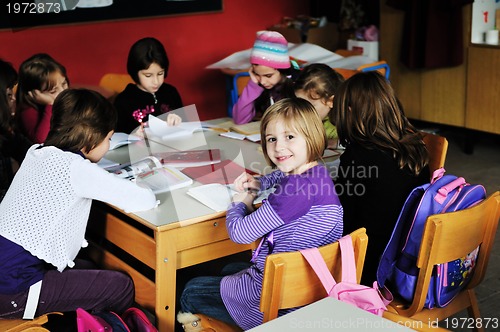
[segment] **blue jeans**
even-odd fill
[[[220,276],[211,276],[197,277],[190,280],[186,285],[183,291],[180,299],[181,311],[185,312],[198,313],[220,320],[233,325],[239,325],[232,319],[224,304],[220,292],[220,284],[223,277],[238,272],[251,266],[251,264],[247,262],[240,262],[238,263],[230,263],[223,268]]]

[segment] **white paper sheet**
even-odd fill
[[[298,44],[288,43],[289,51],[289,55],[294,58],[311,63],[325,63],[344,58],[342,56],[321,47],[317,45],[308,43]],[[251,49],[247,49],[242,51],[236,52],[217,62],[206,67],[208,69],[217,69],[226,68],[243,70],[249,68],[250,64],[250,57]]]
[[[185,138],[191,136],[194,132],[198,130],[202,130],[202,126],[200,122],[183,122],[176,126],[170,126],[164,121],[150,114],[148,120],[148,127],[152,134],[156,136],[160,137],[164,140]]]
[[[356,56],[344,57],[336,53],[332,52],[317,45],[308,43],[298,44],[288,43],[289,53],[290,56],[299,60],[306,61],[306,63],[323,63],[333,68],[355,69],[362,65],[375,62],[374,60],[366,56],[360,55]],[[208,69],[219,69],[226,68],[240,70],[244,70],[250,68],[250,57],[251,49],[247,49],[242,51],[236,52],[217,62],[206,67]]]

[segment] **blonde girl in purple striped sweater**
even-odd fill
[[[314,108],[308,101],[298,98],[286,98],[276,103],[265,112],[261,122],[262,148],[268,162],[276,170],[269,174],[257,178],[243,173],[235,182],[235,186],[240,192],[233,197],[233,202],[227,211],[226,224],[230,238],[237,243],[252,243],[262,238],[249,263],[227,266],[222,272],[220,276],[198,277],[188,282],[181,297],[181,307],[184,312],[201,313],[241,327],[246,330],[261,324],[263,316],[259,309],[264,265],[267,255],[278,252],[288,252],[332,243],[341,237],[343,229],[343,211],[336,193],[334,184],[326,168],[319,162],[326,145],[326,138],[322,123]],[[255,211],[252,203],[257,191],[275,187],[274,191]]]

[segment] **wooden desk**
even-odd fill
[[[176,296],[176,270],[254,248],[254,244],[246,245],[236,244],[229,239],[225,224],[225,213],[217,213],[187,195],[188,188],[182,188],[171,192],[157,195],[161,202],[159,207],[147,211],[127,214],[111,206],[97,202],[93,202],[93,209],[90,217],[87,237],[92,244],[89,250],[92,256],[100,264],[108,268],[125,271],[133,278],[136,290],[136,302],[155,313],[160,332],[174,331],[175,317],[178,310],[175,306]],[[106,158],[120,162],[139,159],[156,151],[167,151],[173,148],[180,150],[193,147],[196,142],[207,142],[198,149],[217,148],[221,149],[222,159],[230,159],[249,169],[262,172],[266,165],[264,158],[258,144],[247,141],[242,141],[221,137],[214,131],[206,131],[194,134],[192,139],[161,144],[150,140],[148,145],[145,141],[140,141],[129,146],[108,152]],[[114,247],[121,248],[121,253],[113,252]],[[155,276],[148,276],[148,272],[152,269]]]
[[[247,331],[250,332],[263,332],[286,331],[296,330],[297,331],[316,331],[335,330],[366,331],[380,330],[383,331],[389,330],[406,331],[413,331],[412,329],[383,318],[372,314],[346,303],[328,297],[304,307],[286,315],[282,316]]]
[[[136,302],[155,313],[159,331],[174,331],[175,321],[175,316],[178,310],[175,305],[176,299],[176,273],[179,269],[247,250],[252,249],[254,245],[240,245],[233,242],[229,239],[225,225],[225,214],[200,216],[199,218],[174,222],[160,226],[156,226],[137,216],[122,214],[107,207],[97,205],[89,223],[89,228],[104,239],[119,247],[129,255],[156,271],[153,281],[141,271],[131,266],[121,258],[100,246],[94,246],[93,256],[99,263],[108,268],[127,272],[134,281],[136,292]],[[146,226],[146,232],[140,225]]]

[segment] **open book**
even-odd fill
[[[240,124],[238,125],[236,124],[230,127],[231,130],[238,133],[242,134],[246,136],[258,134],[260,134],[260,126],[261,122],[259,121],[253,121],[255,122],[251,122],[244,124]]]
[[[235,132],[229,131],[231,132],[222,132],[218,135],[225,137],[234,139],[241,140],[247,139],[253,142],[258,142],[261,140],[261,136],[260,133],[249,135],[247,135]]]
[[[225,185],[218,183],[213,183],[190,188],[187,192],[187,194],[196,199],[203,204],[212,209],[218,212],[226,211],[228,207],[232,200],[233,195],[237,193],[234,189],[234,185]],[[267,198],[270,193],[274,192],[275,188],[271,188],[267,190],[260,192],[259,197],[258,195],[254,201],[254,205],[255,204],[261,203],[263,199]]]
[[[166,122],[150,114],[149,113],[148,122],[147,134],[151,134],[155,136],[159,137],[163,140],[169,140],[180,139],[188,137],[192,135],[195,131],[199,131],[203,130],[201,123],[196,121],[190,122],[181,122],[179,125],[173,126],[168,125]]]
[[[112,136],[110,140],[110,145],[109,150],[113,150],[119,148],[119,147],[127,145],[137,141],[141,140],[141,138],[136,136],[121,132],[115,132]]]
[[[251,122],[244,124],[237,125],[233,123],[233,124],[228,127],[230,131],[226,132],[221,132],[220,136],[241,140],[247,139],[253,142],[259,142],[261,138],[260,131],[260,120],[255,122]]]
[[[161,163],[156,157],[148,156],[135,163],[125,165],[113,172],[116,176],[134,181],[139,184],[142,184],[152,189],[154,193],[160,193],[173,190],[191,185],[193,180],[175,168],[162,165]]]

